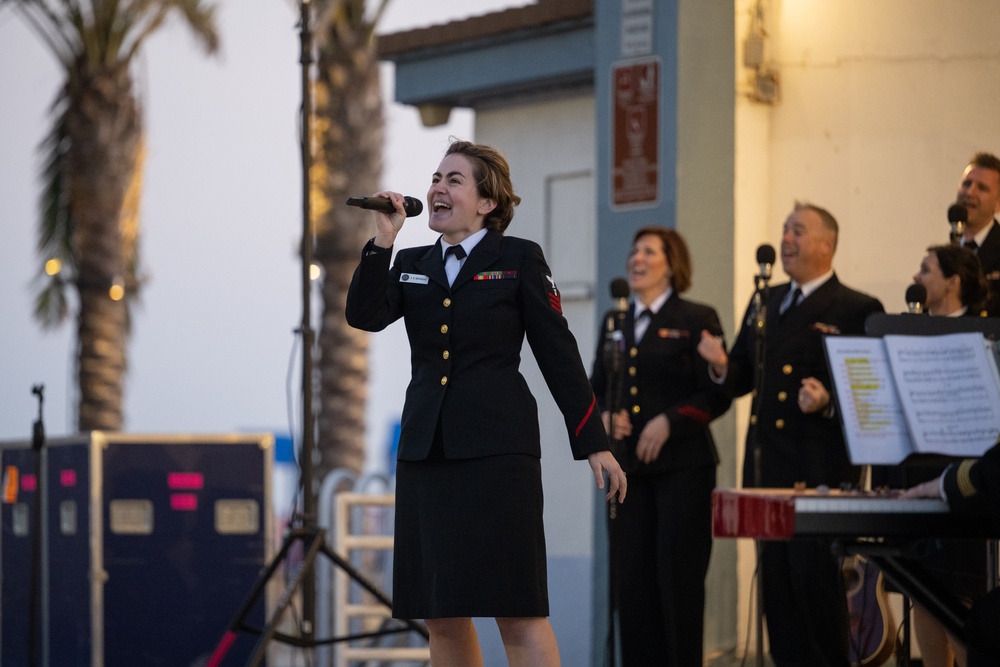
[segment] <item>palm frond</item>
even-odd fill
[[[76,37],[77,31],[73,29],[73,25],[51,9],[44,0],[2,0],[2,4],[12,4],[17,11],[22,15],[29,26],[50,49],[55,56],[67,67],[72,63],[79,48],[79,43]]]
[[[134,14],[129,37],[130,44],[123,46],[127,51],[123,58],[126,62],[130,61],[141,47],[146,37],[161,26],[171,10],[177,10],[184,18],[187,25],[192,31],[197,41],[206,53],[215,53],[219,46],[219,37],[215,20],[216,6],[199,0],[137,0],[133,4],[133,11],[141,7],[145,10]]]
[[[71,273],[75,273],[72,250],[73,236],[73,222],[67,203],[65,161],[68,139],[64,122],[65,115],[59,110],[60,100],[54,106],[56,117],[50,132],[41,145],[43,190],[40,199],[40,213],[37,231],[37,252],[42,267],[50,260],[58,260],[62,266]],[[51,276],[36,295],[35,310],[36,317],[47,329],[58,325],[66,316],[65,282],[57,276]],[[39,274],[40,280],[46,280],[44,268],[40,268]]]
[[[36,298],[34,308],[35,319],[46,329],[51,329],[60,325],[66,318],[68,314],[68,305],[64,287],[64,281],[55,276],[48,277],[47,284],[41,289]]]

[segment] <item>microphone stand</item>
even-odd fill
[[[606,404],[610,414],[610,440],[612,453],[619,459],[622,449],[622,440],[614,437],[617,414],[621,408],[621,389],[623,382],[624,332],[623,328],[626,310],[619,310],[608,314],[603,352],[605,367],[607,371]],[[608,505],[609,576],[608,627],[608,667],[615,667],[616,663],[617,615],[619,600],[618,569],[618,550],[619,546],[615,527],[618,508],[617,497],[612,497]]]
[[[754,363],[754,391],[751,410],[750,439],[754,487],[759,489],[762,484],[761,461],[761,450],[758,432],[761,415],[761,404],[764,388],[766,345],[767,304],[769,297],[768,276],[763,272],[755,277],[755,291],[753,299],[752,320],[755,344]],[[763,543],[759,539],[755,544],[757,564],[755,576],[757,620],[756,631],[757,653],[757,666],[764,667],[764,644],[763,629],[764,607],[762,560]]]
[[[313,258],[314,235],[312,223],[311,184],[313,117],[314,106],[311,67],[313,63],[312,0],[299,0],[300,20],[300,70],[302,97],[300,146],[302,165],[302,202],[301,281],[302,319],[297,331],[302,337],[302,438],[299,457],[302,511],[300,516],[294,518],[276,556],[262,570],[248,595],[208,660],[205,667],[220,667],[241,631],[258,637],[246,667],[257,667],[265,662],[269,643],[273,639],[301,649],[314,649],[319,646],[412,631],[429,641],[429,632],[423,624],[410,619],[401,619],[390,627],[385,625],[376,631],[321,638],[316,638],[316,560],[321,555],[341,569],[384,607],[392,609],[392,600],[345,558],[334,552],[327,543],[325,530],[317,525],[316,498],[313,488],[313,457],[315,446],[315,422],[313,400],[313,351],[315,336],[311,321],[311,270]],[[285,588],[276,603],[270,619],[263,629],[249,625],[249,617],[258,604],[265,603],[266,588],[281,566],[288,563],[297,546],[301,548],[301,560],[288,576]],[[300,632],[295,636],[278,629],[283,615],[292,604],[297,590],[301,597]]]
[[[33,423],[32,440],[32,449],[35,455],[35,468],[36,486],[31,518],[32,549],[28,633],[28,667],[36,667],[39,663],[38,657],[40,629],[44,630],[41,617],[42,579],[42,564],[48,560],[42,552],[43,508],[43,500],[45,496],[45,472],[43,468],[43,452],[45,440],[45,433],[42,413],[44,398],[44,385],[33,385],[32,392],[38,400],[38,419]]]
[[[951,223],[951,229],[949,235],[949,243],[953,246],[959,246],[964,233],[964,223],[960,221]]]

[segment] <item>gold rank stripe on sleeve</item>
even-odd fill
[[[965,459],[959,465],[957,472],[956,479],[959,490],[963,497],[967,498],[976,495],[977,489],[971,479],[970,475],[970,471],[975,462],[975,459]]]
[[[517,270],[509,270],[507,271],[496,271],[482,272],[477,274],[473,277],[473,281],[494,280],[517,279]]]

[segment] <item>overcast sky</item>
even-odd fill
[[[301,322],[299,242],[301,226],[301,174],[297,132],[300,97],[298,4],[285,0],[219,0],[218,22],[222,45],[218,57],[204,57],[187,30],[174,22],[149,41],[134,71],[145,113],[148,148],[142,207],[142,261],[150,280],[135,314],[126,391],[126,431],[136,433],[226,433],[251,430],[288,431],[289,415],[301,417],[300,404],[289,407],[289,387],[297,400],[302,356],[291,331]],[[71,319],[58,331],[43,332],[32,319],[31,283],[40,263],[35,252],[39,164],[37,148],[51,122],[47,111],[63,78],[51,55],[8,4],[0,8],[0,333],[0,440],[28,439],[38,411],[32,385],[45,384],[44,424],[50,437],[73,433],[75,423],[74,324]],[[384,185],[422,199],[450,135],[471,138],[472,113],[456,110],[449,125],[431,130],[421,128],[415,108],[389,105]],[[380,455],[389,424],[398,415],[408,374],[408,355],[401,325],[373,337],[373,376],[369,408],[369,440]],[[392,0],[380,33],[433,24],[530,2],[526,0]],[[409,221],[397,244],[405,247],[432,240],[424,215]],[[391,100],[392,67],[383,67],[386,101]]]

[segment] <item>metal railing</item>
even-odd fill
[[[391,609],[353,582],[346,571],[326,561],[317,564],[317,635],[356,638],[318,647],[316,656],[318,667],[346,667],[363,664],[367,667],[395,665],[428,665],[430,658],[426,640],[415,632],[407,631],[402,623],[391,618]],[[329,547],[391,598],[394,502],[390,479],[381,475],[370,475],[357,479],[349,471],[334,471],[323,481],[318,502],[319,525],[325,529]]]

